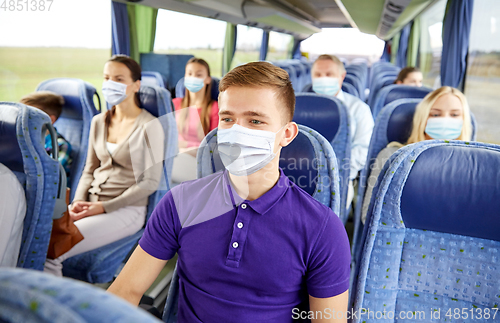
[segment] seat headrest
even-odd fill
[[[212,79],[212,83],[211,94],[212,100],[218,101],[219,91],[219,79],[215,77],[211,77]],[[175,92],[176,98],[183,98],[185,94],[184,77],[182,77],[177,83],[175,88]]]
[[[313,145],[304,133],[299,132],[296,138],[287,146],[282,149],[280,156],[279,165],[291,181],[311,195],[315,192],[317,183],[318,166],[313,164],[317,162],[317,160]]]
[[[318,132],[330,142],[332,142],[339,129],[340,123],[340,112],[339,105],[342,104],[338,99],[331,97],[316,94],[304,93],[296,94],[296,106],[293,121],[311,128]]]
[[[88,109],[95,110],[93,98],[97,90],[90,84],[79,79],[65,78],[57,78],[55,79],[51,79],[43,82],[37,87],[36,91],[50,91],[63,96],[65,103],[63,107],[63,111],[60,117],[63,118],[81,120],[83,119],[84,109]]]
[[[414,161],[403,189],[401,199],[401,214],[405,227],[449,233],[500,241],[500,147],[486,144],[466,143],[459,141],[450,141],[449,143],[431,147],[421,152]]]
[[[163,78],[159,72],[149,71],[143,71],[141,74],[141,85],[165,87],[165,84]]]
[[[160,109],[164,110],[165,101],[167,98],[160,97],[164,95],[168,95],[168,91],[165,89],[159,87],[155,87],[146,85],[142,85],[139,91],[139,95],[140,107],[146,110],[154,116],[157,117],[161,114]],[[166,111],[165,114],[171,111]],[[168,97],[168,101],[170,98]]]
[[[406,143],[411,133],[414,113],[417,105],[420,100],[412,100],[408,102],[405,100],[400,100],[402,101],[392,112],[389,120],[387,126],[387,136],[388,142],[396,141],[402,143]]]
[[[20,108],[12,103],[2,102],[0,104],[0,162],[14,172],[24,172],[24,165],[22,155],[18,141],[16,128],[17,120],[20,116],[21,112]]]
[[[390,85],[383,89],[387,91],[387,94],[383,106],[398,99],[419,98],[423,99],[426,95],[433,91],[432,89],[424,87],[419,87],[403,85]]]

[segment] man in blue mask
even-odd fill
[[[294,140],[298,133],[298,126],[292,121],[295,103],[294,92],[287,72],[267,62],[253,62],[235,68],[220,81],[218,143],[218,150],[226,170],[192,181],[184,182],[170,190],[157,206],[133,255],[109,290],[136,305],[168,260],[178,253],[179,297],[178,322],[292,322],[293,318],[305,318],[301,310],[309,306],[311,311],[335,318],[342,317],[338,322],[346,322],[350,264],[349,244],[343,224],[331,210],[292,183],[279,167],[280,150]]]
[[[336,56],[328,55],[320,55],[314,64],[311,71],[313,91],[319,94],[334,96],[341,101],[347,107],[349,114],[350,133],[351,143],[350,176],[347,205],[351,204],[354,194],[354,190],[352,182],[357,176],[358,172],[363,169],[366,161],[369,145],[374,125],[374,121],[369,106],[358,98],[350,94],[343,92],[341,88],[346,75],[346,71],[342,62]]]

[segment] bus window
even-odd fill
[[[422,14],[420,19],[421,23],[420,56],[420,68],[424,77],[423,82],[425,86],[436,88],[440,86],[440,72],[442,48],[442,37],[443,21],[447,0],[440,0]]]
[[[471,27],[468,62],[468,68],[466,78],[465,91],[471,110],[477,118],[478,126],[477,140],[491,143],[500,144],[500,128],[497,126],[500,119],[500,111],[497,106],[500,98],[500,4],[497,0],[484,0],[475,2]]]
[[[263,33],[262,29],[247,26],[243,25],[237,25],[237,32],[236,51],[232,61],[231,68],[253,61],[258,61],[259,59],[260,49],[262,41],[262,37]]]
[[[226,23],[222,21],[161,9],[159,9],[157,19],[157,26],[154,50],[155,53],[171,54],[190,54],[203,59],[209,64],[211,75],[217,77],[221,77],[222,63],[222,57],[225,37]]]
[[[281,60],[288,59],[290,55],[289,55],[292,49],[293,43],[293,36],[286,34],[271,31],[269,34],[269,42],[268,51],[267,55],[266,60],[271,61],[276,61]]]
[[[35,91],[38,84],[45,80],[58,77],[79,78],[92,84],[100,94],[103,77],[103,66],[110,56],[111,46],[111,7],[109,2],[98,0],[91,0],[83,2],[63,1],[54,1],[50,7],[37,7],[38,11],[0,11],[0,29],[2,33],[0,40],[0,101],[19,101],[21,97]]]

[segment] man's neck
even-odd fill
[[[229,173],[229,177],[233,187],[237,193],[242,199],[252,201],[257,199],[263,195],[273,187],[278,181],[280,177],[280,172],[277,161],[273,160],[262,169],[248,176],[236,176]]]

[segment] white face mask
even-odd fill
[[[126,91],[127,85],[122,83],[111,81],[113,80],[103,81],[102,89],[103,95],[105,100],[112,106],[119,104],[125,100],[127,96]]]
[[[339,84],[339,80],[338,78],[330,77],[321,77],[317,78],[313,78],[312,81],[313,91],[319,94],[334,96],[339,92],[340,88]]]
[[[236,176],[247,176],[252,174],[261,169],[277,156],[274,152],[274,144],[277,133],[283,129],[283,127],[275,133],[269,131],[249,129],[239,125],[235,124],[230,129],[218,129],[217,137],[218,149],[222,162],[227,170],[232,174]]]

